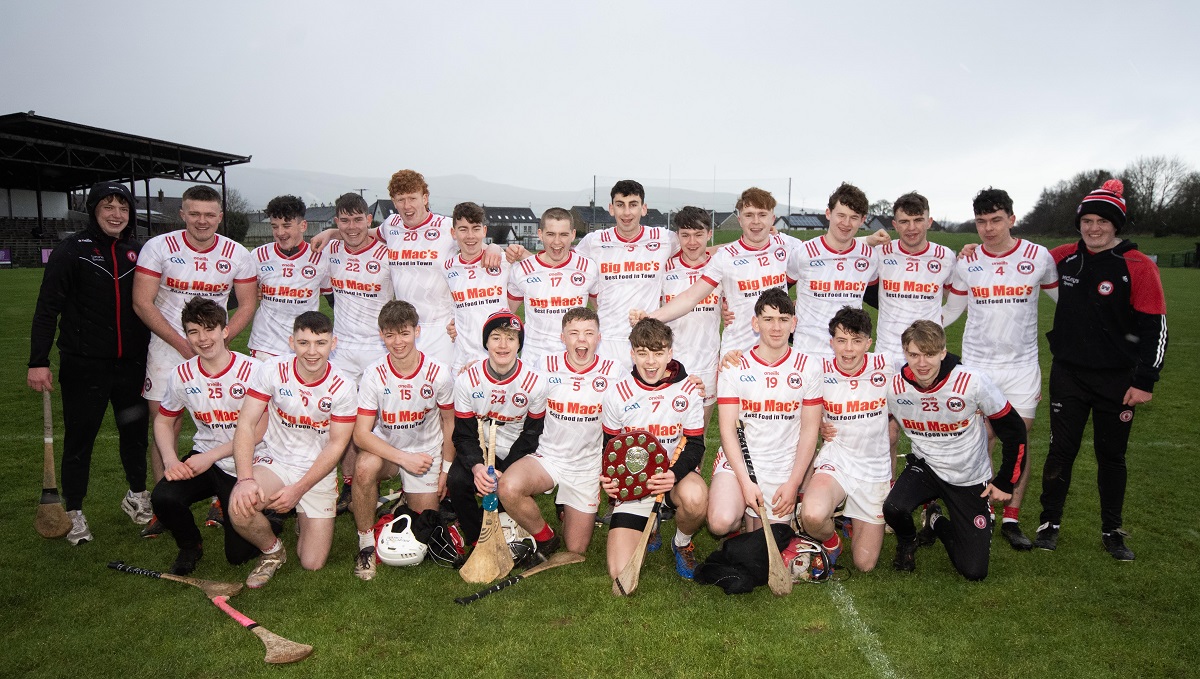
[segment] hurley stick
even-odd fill
[[[769,564],[768,585],[772,593],[777,596],[785,596],[792,591],[792,580],[785,567],[772,530],[764,504],[760,501],[756,508],[763,528]],[[737,427],[737,436],[747,471],[751,482],[757,484],[756,478],[746,440],[744,429],[740,421]]]
[[[62,499],[58,492],[56,481],[51,399],[50,391],[43,391],[44,442],[44,462],[42,491],[34,522],[35,528],[40,535],[46,538],[60,538],[66,536],[71,528],[71,522],[64,509]]]
[[[488,583],[505,576],[512,570],[514,563],[511,550],[504,538],[498,512],[498,501],[495,490],[483,498],[484,515],[480,534],[475,547],[467,561],[459,571],[464,580],[471,583]],[[494,480],[495,450],[495,440],[498,423],[492,419],[489,429],[488,444],[485,451],[488,473]],[[479,424],[481,433],[483,425]]]
[[[312,646],[292,641],[278,635],[266,629],[229,605],[225,596],[212,597],[212,602],[219,608],[243,626],[255,633],[263,643],[266,649],[265,662],[273,664],[283,664],[300,661],[310,656],[314,650]]]
[[[455,602],[462,605],[471,603],[489,595],[500,591],[538,573],[560,566],[583,562],[585,559],[584,555],[572,552],[566,551],[553,554],[544,562],[530,568],[519,574],[510,577],[490,587],[465,597],[456,598]]]
[[[109,568],[122,572],[160,579],[170,580],[198,587],[211,599],[218,596],[231,597],[242,591],[243,583],[232,583],[206,580],[185,576],[181,576],[130,566],[121,561],[114,561],[107,564]]]

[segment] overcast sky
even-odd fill
[[[575,190],[625,175],[655,185],[730,191],[761,184],[784,202],[790,177],[793,204],[815,207],[844,179],[862,187],[872,201],[917,188],[932,200],[934,217],[969,218],[972,194],[988,184],[1010,190],[1021,214],[1032,206],[1042,188],[1087,168],[1119,169],[1139,155],[1167,154],[1200,168],[1200,57],[1195,45],[1200,13],[1195,2],[962,2],[724,2],[602,2],[271,2],[145,3],[39,2],[5,3],[0,58],[0,113],[22,111],[254,157],[252,166],[375,176],[412,166],[429,176],[468,174],[490,181],[549,190]]]

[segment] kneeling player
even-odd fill
[[[453,436],[455,455],[447,481],[448,495],[461,527],[464,540],[472,544],[477,543],[482,525],[483,511],[475,497],[497,491],[497,481],[516,462],[536,449],[543,430],[546,405],[546,380],[517,359],[524,340],[523,326],[518,317],[506,310],[492,314],[484,324],[482,332],[483,343],[488,353],[487,359],[474,364],[454,379],[455,426]],[[478,436],[478,423],[480,419],[496,421],[500,424],[495,437],[495,478],[488,474]],[[548,542],[537,546],[544,553],[554,546]]]
[[[666,471],[650,477],[645,484],[651,495],[629,502],[616,501],[607,542],[607,562],[610,576],[616,579],[633,555],[654,504],[652,495],[664,493],[664,505],[675,508],[676,534],[671,542],[677,573],[690,580],[696,565],[692,536],[703,524],[706,512],[708,489],[697,470],[704,457],[703,398],[688,378],[683,365],[672,359],[673,333],[666,323],[645,317],[635,325],[629,336],[633,369],[630,375],[608,388],[602,401],[604,443],[627,431],[643,428],[656,436],[665,449],[674,450],[681,436],[686,436],[686,444],[674,464]],[[601,475],[601,485],[610,497],[617,501],[618,479]]]
[[[563,315],[561,340],[567,349],[544,357],[537,369],[548,381],[546,425],[536,452],[510,465],[499,484],[499,497],[509,514],[542,545],[554,539],[556,535],[541,515],[535,497],[558,487],[556,503],[564,506],[562,522],[566,549],[582,555],[590,544],[597,512],[602,443],[601,402],[610,382],[620,375],[614,361],[595,356],[600,339],[598,314],[591,308],[574,307]]]
[[[795,305],[784,289],[772,288],[759,295],[750,324],[760,343],[739,359],[736,366],[723,370],[718,381],[718,415],[722,445],[714,464],[708,511],[709,530],[720,536],[739,530],[744,517],[750,529],[758,529],[757,506],[765,504],[771,522],[789,522],[795,515],[797,492],[809,468],[821,420],[821,361],[792,349],[787,342],[796,325]],[[756,479],[750,480],[737,430],[740,422],[744,427],[743,435]]]
[[[157,449],[163,457],[164,479],[155,485],[151,498],[156,517],[174,537],[179,553],[169,572],[185,576],[194,571],[202,555],[202,539],[191,512],[191,504],[215,495],[226,508],[236,480],[232,441],[241,406],[249,385],[260,366],[258,361],[227,349],[225,343],[228,336],[226,311],[210,299],[195,296],[184,305],[181,316],[185,337],[196,356],[182,363],[169,376],[155,423]],[[237,533],[228,520],[224,525],[224,547],[227,560],[232,564],[241,564],[258,555],[259,550]],[[178,459],[175,434],[177,420],[185,409],[190,412],[196,429],[191,452],[182,460]],[[255,432],[254,442],[260,441],[266,425],[264,420]]]
[[[447,367],[427,357],[415,348],[421,330],[416,309],[406,301],[393,300],[385,304],[379,315],[379,333],[388,352],[386,356],[367,368],[360,382],[354,439],[359,451],[355,469],[352,508],[358,533],[358,549],[354,574],[363,580],[371,580],[376,572],[374,531],[377,486],[381,480],[400,475],[408,507],[417,513],[438,507],[439,500],[445,493],[447,472],[454,457],[452,434],[454,425],[453,404],[453,380]]]
[[[887,387],[895,371],[883,354],[870,353],[872,322],[866,311],[847,306],[841,308],[829,322],[830,345],[835,358],[823,360],[822,396],[824,416],[837,430],[837,436],[823,446],[814,463],[815,470],[805,489],[801,523],[808,534],[821,541],[834,559],[842,547],[834,527],[833,516],[837,507],[845,500],[844,516],[853,520],[853,561],[859,571],[871,571],[877,563],[884,533],[883,503],[889,492],[891,477],[891,462],[888,433]]]
[[[889,410],[905,430],[913,445],[906,465],[884,503],[884,514],[898,541],[894,567],[902,571],[913,571],[918,543],[912,513],[916,507],[940,497],[946,501],[950,516],[942,516],[935,503],[927,514],[927,527],[943,542],[954,566],[968,580],[981,580],[987,576],[992,530],[989,502],[1007,502],[1025,466],[1026,429],[1019,414],[986,375],[961,365],[957,356],[947,354],[944,330],[935,322],[922,320],[914,322],[901,336],[908,364],[892,379],[888,394]],[[987,445],[987,432],[980,414],[985,415],[1004,446],[1000,470],[993,476]]]
[[[246,581],[247,587],[262,588],[287,559],[282,541],[275,537],[262,510],[269,509],[281,514],[297,508],[299,532],[297,550],[302,568],[315,571],[325,564],[332,542],[337,492],[334,470],[352,436],[357,400],[355,385],[332,366],[327,358],[336,345],[331,320],[320,312],[310,311],[297,316],[289,343],[295,354],[277,357],[263,364],[247,392],[250,397],[242,407],[233,443],[238,480],[230,496],[229,515],[237,531],[264,553]],[[269,418],[262,448],[256,455],[254,431],[263,416]]]

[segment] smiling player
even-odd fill
[[[496,267],[488,267],[482,262],[486,229],[484,209],[472,202],[457,204],[453,211],[453,237],[459,248],[458,253],[447,260],[442,268],[453,302],[453,320],[457,335],[454,344],[453,374],[457,376],[466,366],[484,359],[488,355],[481,340],[483,325],[493,313],[507,309],[507,285],[510,265],[505,261]]]

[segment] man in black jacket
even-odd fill
[[[49,356],[57,325],[64,426],[64,448],[62,464],[62,490],[72,527],[66,538],[74,546],[93,539],[81,509],[86,494],[93,446],[108,404],[112,404],[119,435],[119,453],[130,489],[120,505],[136,523],[147,523],[152,515],[149,494],[146,488],[148,411],[141,395],[149,333],[132,308],[132,284],[140,246],[131,237],[132,194],[123,184],[102,181],[91,188],[86,204],[89,215],[87,228],[64,239],[53,251],[47,262],[32,324],[28,384],[35,391],[53,390]]]
[[[1034,546],[1047,550],[1055,550],[1072,470],[1087,419],[1092,413],[1101,515],[1102,546],[1117,560],[1132,561],[1135,554],[1123,543],[1122,512],[1127,474],[1125,457],[1135,406],[1151,401],[1154,385],[1159,377],[1167,343],[1164,294],[1156,265],[1129,241],[1117,237],[1127,218],[1121,181],[1110,180],[1084,198],[1077,210],[1076,225],[1082,240],[1052,250],[1060,278],[1060,295],[1052,329],[1047,335],[1053,358],[1050,377],[1051,443],[1043,474],[1041,523]]]

